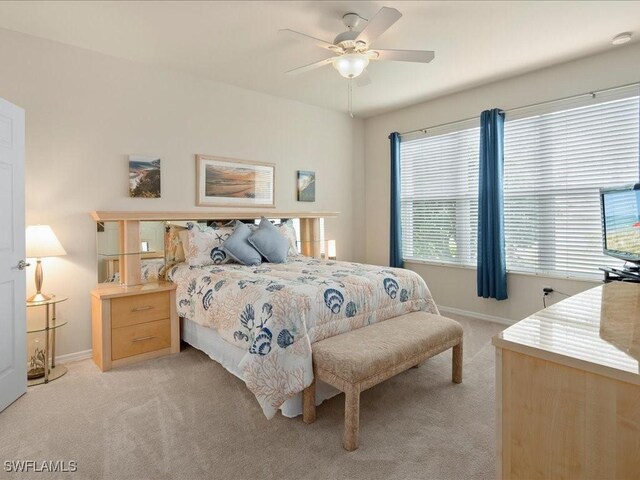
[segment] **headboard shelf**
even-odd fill
[[[191,211],[187,212],[165,211],[142,212],[140,211],[95,211],[91,213],[92,217],[95,221],[183,221],[191,220],[193,221],[238,219],[240,220],[255,219],[264,216],[270,218],[292,218],[309,219],[338,217],[339,212],[317,211],[284,212],[261,209],[262,210],[208,211]]]
[[[300,236],[301,254],[312,257],[319,257],[321,249],[320,240],[320,227],[321,219],[337,217],[340,213],[325,211],[306,211],[290,212],[264,209],[256,210],[238,210],[231,211],[208,210],[184,212],[176,211],[95,211],[90,214],[97,223],[108,222],[118,222],[118,253],[108,256],[110,268],[115,271],[114,266],[117,261],[120,280],[122,284],[128,286],[137,285],[142,282],[141,273],[141,260],[147,252],[141,252],[141,222],[194,221],[246,220],[258,219],[262,216],[273,219],[300,219]],[[110,272],[109,278],[113,278]]]

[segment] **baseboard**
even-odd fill
[[[471,318],[475,318],[486,321],[508,325],[512,325],[516,323],[516,321],[504,318],[468,311],[452,307],[444,306],[437,306],[442,313],[449,313]],[[56,356],[56,363],[67,363],[92,358],[92,349],[81,351],[63,355]]]
[[[56,356],[56,363],[65,363],[82,360],[88,359],[92,357],[92,349],[81,351],[63,355]]]
[[[512,325],[516,323],[516,321],[510,319],[484,314],[464,310],[452,307],[438,305],[438,309],[443,313],[449,313],[466,317],[475,318],[486,321],[507,325]]]

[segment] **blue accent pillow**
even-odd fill
[[[268,262],[275,263],[286,263],[287,255],[289,248],[289,242],[268,219],[263,216],[258,227],[249,237],[248,240]]]
[[[261,253],[249,243],[248,238],[252,234],[252,230],[246,225],[243,223],[238,221],[232,234],[223,242],[222,246],[223,250],[240,263],[251,266],[260,265],[262,261]]]

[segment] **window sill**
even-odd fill
[[[436,266],[452,268],[465,269],[469,269],[476,270],[477,268],[475,265],[459,264],[444,262],[440,262],[427,260],[415,259],[404,259],[403,261],[406,263],[416,264],[420,264]]]
[[[518,275],[543,278],[562,280],[586,282],[591,283],[602,283],[603,279],[601,275],[595,275],[591,276],[587,275],[582,276],[547,273],[538,273],[532,272],[507,270],[507,273],[511,275]],[[455,264],[443,262],[439,262],[415,259],[405,259],[403,263],[410,264],[427,265],[432,266],[471,270],[477,270],[477,266],[471,265]]]

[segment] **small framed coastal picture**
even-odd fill
[[[202,206],[251,207],[274,207],[275,177],[275,164],[203,155],[196,155],[197,194],[196,205]]]
[[[315,202],[315,172],[309,171],[298,171],[298,201],[305,202]]]
[[[129,155],[129,191],[130,197],[141,198],[161,198],[161,158],[136,155]]]

